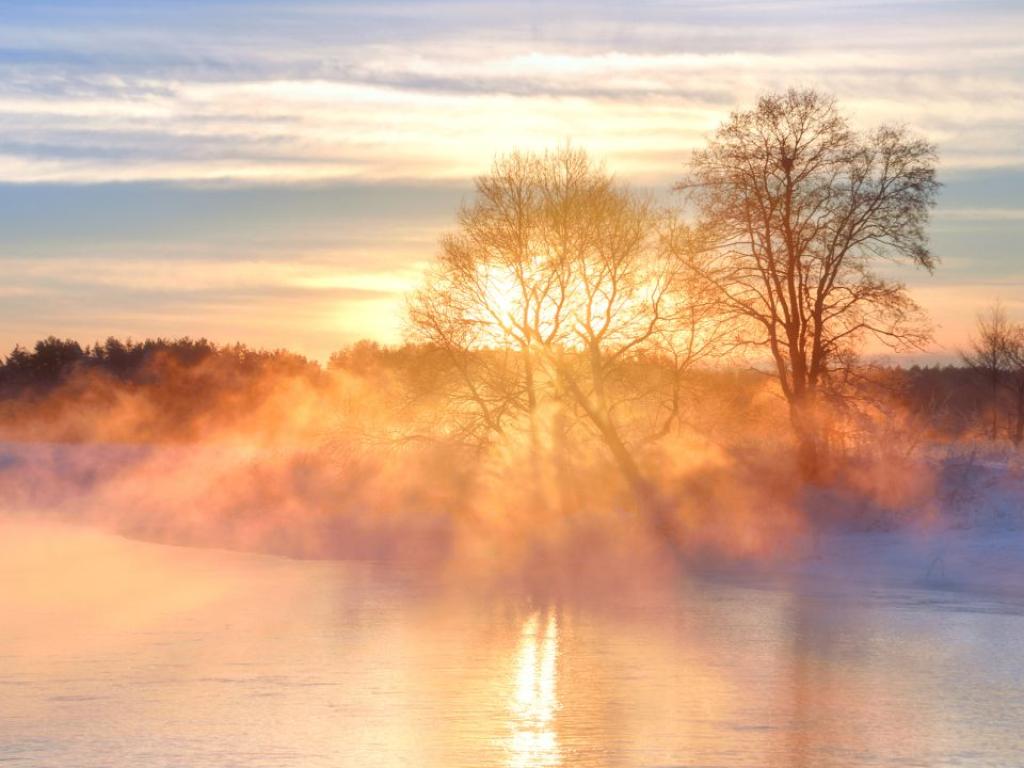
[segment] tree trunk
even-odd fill
[[[1019,450],[1024,439],[1024,385],[1018,385],[1016,393],[1015,423],[1014,427],[1013,438],[1012,438],[1015,449]]]
[[[994,443],[998,438],[998,393],[998,379],[993,375],[992,386],[992,414],[991,439]]]
[[[808,482],[817,482],[823,478],[827,455],[817,414],[815,400],[805,394],[790,401],[790,416],[797,442],[797,465],[802,478]]]
[[[681,545],[680,533],[671,507],[641,470],[635,458],[621,437],[618,430],[606,410],[599,407],[582,391],[572,375],[562,370],[564,381],[573,397],[598,431],[617,468],[627,483],[633,495],[652,527],[672,548],[677,549]]]
[[[544,491],[542,474],[540,436],[538,432],[537,415],[537,399],[535,385],[535,377],[534,364],[529,347],[524,345],[520,351],[524,368],[524,383],[527,397],[530,481],[531,487],[530,491],[534,506],[539,509],[544,508],[547,502]]]

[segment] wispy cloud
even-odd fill
[[[0,175],[15,181],[229,180],[266,183],[358,179],[467,177],[481,170],[495,152],[514,146],[543,146],[571,137],[608,157],[618,172],[665,179],[728,111],[766,89],[806,83],[835,91],[858,121],[898,120],[912,124],[940,143],[946,167],[1024,166],[1019,127],[1024,120],[1023,11],[1002,3],[839,3],[828,17],[811,3],[664,3],[651,1],[634,3],[485,4],[400,2],[260,4],[256,10],[235,3],[197,4],[140,3],[124,14],[105,4],[50,3],[49,15],[22,11],[0,33],[0,119],[5,137],[0,149]]]
[[[1024,222],[1024,208],[942,208],[936,214],[936,218],[943,220],[979,222]]]

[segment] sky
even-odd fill
[[[320,359],[360,337],[398,343],[403,336],[404,296],[436,254],[436,242],[497,152],[551,147],[569,140],[603,159],[618,178],[667,196],[691,154],[732,110],[751,106],[761,92],[807,86],[834,93],[856,127],[902,122],[938,144],[944,189],[929,232],[941,264],[933,275],[907,268],[896,272],[937,325],[933,357],[951,356],[966,340],[976,313],[999,298],[1014,318],[1024,320],[1024,4],[1017,0],[779,0],[590,0],[400,0],[243,2],[236,0],[32,1],[0,4],[0,352],[52,334],[88,342],[115,336],[191,336],[291,349]]]

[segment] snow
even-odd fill
[[[808,554],[793,560],[776,564],[775,576],[788,578],[814,588],[849,591],[853,589],[886,588],[941,590],[1024,600],[1024,530],[945,529],[924,532],[902,529],[887,531],[829,533],[811,537]]]

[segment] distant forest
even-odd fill
[[[137,341],[112,338],[90,345],[50,336],[28,349],[18,345],[0,362],[0,432],[5,437],[38,437],[74,440],[94,439],[90,430],[68,428],[68,413],[77,413],[81,425],[88,414],[98,416],[130,395],[150,405],[150,418],[133,423],[139,434],[121,434],[121,439],[197,439],[203,437],[203,427],[213,417],[222,422],[255,411],[286,382],[299,383],[305,390],[330,390],[338,376],[383,383],[401,393],[398,400],[423,402],[439,396],[452,366],[444,354],[427,344],[382,345],[365,339],[332,353],[326,366],[291,351],[254,349],[243,344],[217,345],[205,339],[160,338]],[[888,408],[921,440],[952,440],[988,434],[993,414],[992,392],[985,372],[963,365],[861,368],[849,400],[863,408],[870,403],[876,419]],[[684,385],[690,392],[701,392],[702,411],[740,415],[763,390],[768,376],[753,368],[718,367],[689,370]],[[1012,438],[1013,424],[1012,402],[998,402],[1000,437]],[[649,380],[662,361],[652,358],[636,365],[636,380]],[[56,434],[45,425],[59,425]]]
[[[170,369],[195,374],[210,367],[221,374],[235,376],[237,384],[270,369],[314,376],[320,372],[320,365],[300,355],[282,350],[269,351],[253,349],[243,344],[219,346],[205,339],[180,338],[176,339],[156,338],[138,342],[110,337],[105,342],[82,346],[78,341],[51,336],[36,342],[32,350],[17,345],[0,365],[0,388],[5,398],[48,393],[86,372],[103,375],[113,381],[143,386],[171,373]],[[204,382],[198,378],[194,383],[201,386]]]

